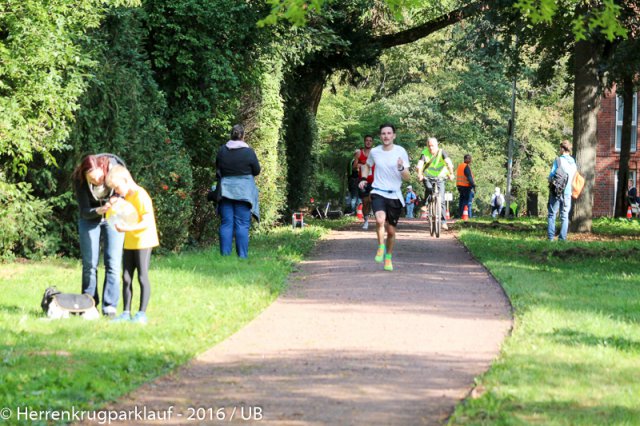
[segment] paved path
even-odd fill
[[[499,285],[449,232],[438,239],[428,237],[423,223],[401,222],[394,260],[395,272],[385,272],[373,259],[376,246],[374,230],[364,231],[356,227],[332,233],[290,279],[289,290],[245,328],[172,374],[140,388],[113,408],[124,409],[136,405],[161,410],[173,405],[185,415],[158,424],[213,424],[217,421],[195,421],[199,414],[192,411],[194,421],[187,419],[188,407],[224,407],[227,423],[235,407],[234,422],[246,424],[281,425],[407,425],[442,424],[471,388],[475,377],[488,369],[511,325],[510,307]],[[198,413],[208,419],[216,410]],[[243,417],[262,421],[241,421]]]

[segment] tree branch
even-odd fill
[[[378,36],[373,39],[373,43],[379,48],[384,49],[414,42],[450,25],[489,9],[493,0],[483,0],[474,2],[443,15],[416,27],[401,31],[397,33]]]

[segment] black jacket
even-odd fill
[[[114,191],[110,189],[109,196],[102,198],[98,198],[94,197],[89,184],[84,177],[80,183],[76,182],[75,185],[75,190],[76,200],[78,204],[80,218],[90,220],[101,220],[103,215],[96,213],[96,209],[104,205],[109,199],[113,195]],[[104,153],[96,155],[98,157],[106,156],[110,159],[111,166],[118,165],[126,166],[123,160],[114,154]]]
[[[261,168],[255,152],[250,148],[244,148],[230,149],[224,144],[219,150],[216,159],[217,176],[221,177],[234,176],[251,175],[255,176],[259,175]]]

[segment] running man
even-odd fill
[[[372,149],[365,165],[365,177],[369,170],[375,166],[376,170],[371,191],[371,203],[376,221],[376,229],[378,241],[378,247],[375,258],[376,262],[380,263],[384,261],[384,270],[393,271],[392,256],[395,241],[396,227],[404,206],[404,199],[401,189],[402,180],[408,181],[410,178],[408,154],[404,148],[394,144],[396,136],[395,127],[390,124],[384,124],[379,127],[382,144]],[[362,178],[359,185],[362,190],[367,184],[366,178]],[[387,234],[386,245],[385,244],[385,229]]]
[[[364,135],[364,147],[357,149],[354,154],[354,168],[358,170],[360,180],[366,177],[367,185],[363,186],[365,188],[359,187],[359,197],[362,201],[363,207],[363,211],[364,223],[362,228],[366,230],[369,226],[368,219],[371,209],[371,198],[370,200],[371,185],[374,179],[374,168],[369,168],[365,175],[364,167],[371,152],[373,141],[373,137],[370,135]]]
[[[453,164],[447,153],[438,147],[438,140],[434,137],[429,137],[427,141],[427,147],[423,151],[420,159],[417,165],[418,178],[425,183],[425,197],[428,198],[432,191],[431,185],[428,179],[425,179],[425,175],[430,178],[442,178],[438,185],[439,191],[442,196],[441,202],[442,206],[441,210],[443,214],[446,212],[445,189],[445,184],[444,179],[448,177],[451,181],[455,178]],[[448,230],[446,220],[443,216],[441,224],[442,230]]]

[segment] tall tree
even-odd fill
[[[574,215],[571,222],[571,230],[575,232],[590,232],[592,224],[592,213],[594,194],[597,139],[597,117],[601,104],[601,98],[602,84],[599,73],[599,68],[604,52],[603,43],[581,40],[575,44],[573,55],[574,91],[574,110],[573,139],[576,161],[585,179],[585,185],[581,197],[575,202]]]
[[[559,2],[553,10],[554,19],[538,18],[536,25],[531,25],[513,10],[498,8],[492,9],[493,19],[502,30],[511,34],[517,34],[523,45],[532,46],[534,55],[540,58],[541,66],[538,74],[542,81],[548,80],[554,73],[564,56],[570,55],[569,67],[572,78],[574,99],[573,112],[573,144],[578,165],[585,178],[585,187],[581,196],[575,204],[574,215],[571,225],[572,230],[578,232],[587,232],[591,230],[596,157],[597,133],[597,115],[600,107],[601,95],[603,87],[604,65],[612,50],[612,40],[625,34],[625,29],[619,26],[610,27],[605,22],[616,17],[621,8],[609,2],[588,2]],[[574,33],[567,32],[566,28],[574,28]]]
[[[66,147],[65,141],[69,133],[73,113],[78,107],[78,99],[86,87],[86,75],[94,64],[91,52],[82,43],[89,29],[97,27],[111,6],[132,6],[139,4],[139,0],[108,0],[97,2],[93,0],[62,0],[46,2],[40,0],[0,1],[0,161],[14,172],[25,173],[28,164],[36,153],[42,155],[49,164],[54,161],[53,153]]]
[[[474,159],[473,170],[478,182],[476,197],[479,208],[485,208],[496,186],[505,187],[504,164],[506,160],[506,119],[509,115],[512,76],[506,73],[511,62],[501,37],[494,38],[491,23],[479,18],[445,29],[432,36],[398,48],[385,51],[375,66],[357,70],[362,74],[356,86],[346,86],[342,73],[332,78],[319,109],[318,126],[321,132],[322,166],[325,173],[317,174],[325,183],[331,164],[335,175],[341,174],[353,150],[362,143],[362,135],[374,131],[383,118],[399,125],[402,146],[408,149],[410,158],[416,159],[428,135],[436,136],[451,156],[462,159],[462,154],[471,153]],[[517,77],[521,95],[518,101],[519,118],[517,127],[514,183],[520,206],[525,203],[525,194],[545,191],[549,164],[556,151],[552,141],[559,140],[571,122],[570,99],[563,95],[565,74],[561,72],[550,84],[538,90],[531,86],[533,64],[523,60]]]
[[[402,31],[376,36],[362,44],[341,33],[341,40],[349,40],[347,52],[363,54],[368,51],[371,59],[376,58],[382,49],[414,41],[487,8],[498,12],[503,26],[512,28],[519,33],[528,33],[530,45],[540,45],[552,54],[548,57],[558,58],[570,50],[573,54],[574,88],[574,144],[578,160],[586,178],[584,194],[576,205],[572,227],[574,231],[589,231],[591,227],[593,188],[595,172],[596,119],[599,108],[601,83],[599,72],[600,61],[609,48],[609,41],[626,33],[617,19],[621,7],[610,1],[556,3],[552,0],[546,0],[536,3],[525,0],[515,2],[496,0],[469,4],[453,11],[428,20],[424,23]],[[308,10],[324,10],[336,7],[334,3],[317,0],[308,8],[299,1],[287,1],[273,0],[273,14],[277,16],[283,12],[288,19],[303,21],[307,18]],[[389,0],[387,3],[399,10],[407,6],[415,6],[421,2]],[[299,142],[310,148],[310,140],[292,140],[287,137],[287,145]],[[323,68],[324,76],[314,81],[314,86],[326,82],[327,69]],[[522,21],[522,15],[532,18],[536,24],[532,26]],[[520,28],[515,28],[508,18],[514,17]],[[293,192],[298,193],[302,188],[292,188]],[[566,28],[573,28],[573,33],[566,32]],[[547,60],[549,64],[558,63],[553,60]],[[310,90],[306,93],[317,93],[317,90]],[[345,65],[354,66],[347,60]],[[323,50],[323,55],[327,57],[327,51]],[[311,19],[308,25],[314,25]]]
[[[285,141],[287,149],[289,191],[288,192],[288,206],[293,209],[300,207],[306,198],[308,189],[313,186],[312,177],[314,173],[315,162],[313,155],[315,142],[317,138],[315,118],[324,86],[329,76],[339,70],[348,70],[357,75],[357,67],[373,64],[385,49],[413,42],[461,20],[478,13],[489,6],[490,0],[470,3],[453,11],[424,19],[424,22],[414,25],[407,29],[383,32],[386,28],[382,24],[386,11],[378,2],[367,0],[355,0],[346,2],[326,4],[322,14],[311,18],[306,30],[317,35],[315,48],[309,51],[301,60],[302,64],[294,68],[286,75],[283,93],[285,100]],[[363,16],[363,11],[371,12]]]

